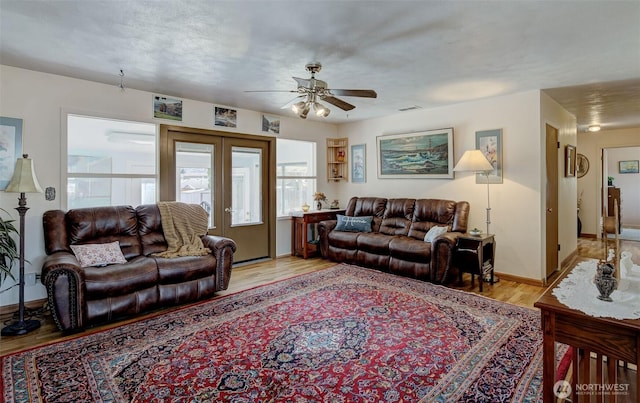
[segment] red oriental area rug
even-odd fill
[[[2,385],[4,401],[145,402],[453,402],[541,402],[542,352],[539,315],[537,311],[499,302],[474,294],[350,265],[338,265],[328,269],[216,299],[108,330],[2,357]]]

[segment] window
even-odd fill
[[[277,139],[277,167],[276,180],[277,184],[276,188],[277,194],[277,215],[280,217],[289,215],[290,211],[295,210],[299,210],[304,203],[313,204],[313,196],[316,190],[317,181],[316,166],[316,142],[282,139]]]
[[[75,115],[68,115],[67,120],[67,209],[111,205],[130,205],[134,206],[156,202],[157,186],[156,151],[157,127],[153,124],[123,121]]]

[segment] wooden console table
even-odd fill
[[[598,402],[616,402],[618,397],[614,394],[595,395],[587,393],[576,394],[576,385],[606,385],[617,385],[618,360],[638,365],[640,361],[640,319],[632,320],[622,320],[590,316],[582,312],[568,307],[557,300],[552,291],[571,271],[567,271],[555,281],[537,301],[534,306],[541,309],[543,340],[543,392],[544,402],[555,402],[558,391],[553,391],[556,380],[556,371],[555,342],[563,343],[574,347],[571,386],[573,393],[573,402],[592,402],[592,397],[596,397]],[[640,371],[636,370],[635,385],[640,384]],[[624,396],[625,401],[635,401],[633,396]],[[592,359],[595,355],[595,368],[592,368]],[[640,399],[639,395],[635,399]]]
[[[293,256],[300,256],[307,260],[308,257],[315,256],[318,252],[318,247],[317,243],[309,241],[309,225],[314,225],[325,220],[335,220],[337,215],[346,213],[344,209],[326,209],[324,210],[319,210],[306,212],[298,211],[292,213],[292,241],[291,252]]]

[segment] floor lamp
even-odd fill
[[[489,235],[489,227],[491,222],[490,217],[490,213],[491,209],[490,204],[489,181],[489,175],[494,169],[494,167],[480,150],[467,150],[463,155],[453,170],[457,172],[474,172],[486,175],[487,183],[487,197],[486,220],[486,231]]]
[[[16,164],[13,176],[5,191],[9,193],[20,193],[17,210],[20,218],[19,247],[19,318],[17,322],[8,325],[1,330],[1,336],[12,336],[25,334],[40,327],[40,322],[37,320],[24,320],[24,308],[25,264],[25,255],[24,251],[25,237],[25,214],[29,208],[26,205],[26,198],[25,193],[43,193],[42,189],[39,184],[35,174],[32,159],[29,159],[27,154],[23,154],[23,158],[18,158]]]

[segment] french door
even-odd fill
[[[178,201],[199,204],[209,213],[209,234],[228,237],[234,240],[238,247],[234,257],[235,262],[245,261],[275,256],[275,203],[269,201],[275,194],[271,185],[270,175],[275,142],[267,138],[263,140],[256,136],[242,135],[238,137],[215,131],[177,127],[161,126],[160,200]]]

